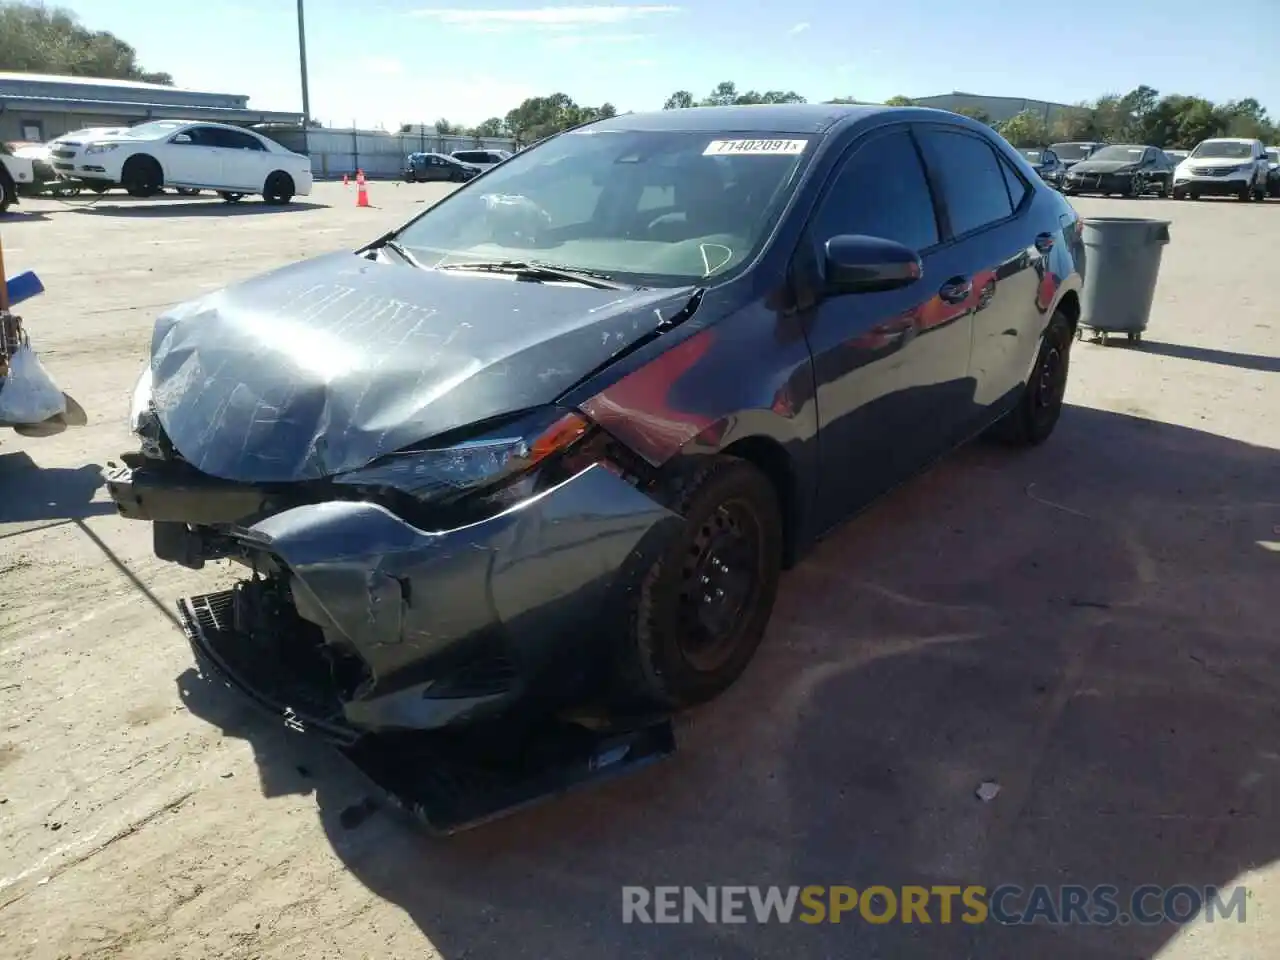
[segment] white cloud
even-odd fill
[[[810,26],[810,22],[798,22],[789,29],[788,33],[791,35],[796,35],[808,30]]]
[[[648,39],[652,35],[637,33],[598,34],[577,32],[571,32],[555,36],[546,41],[546,45],[559,48],[604,44],[626,44]]]
[[[668,5],[616,6],[553,6],[524,9],[498,9],[428,8],[411,11],[411,16],[432,19],[443,24],[474,29],[507,28],[518,26],[552,29],[608,25],[629,22],[649,17],[668,15],[680,12],[680,7]]]
[[[360,69],[367,73],[384,76],[391,76],[403,73],[404,68],[402,63],[397,59],[388,57],[374,57],[362,60],[359,65]]]

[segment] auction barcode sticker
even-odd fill
[[[740,139],[738,140],[718,140],[710,142],[703,152],[703,156],[724,155],[798,155],[803,153],[808,143],[808,140],[758,140]]]

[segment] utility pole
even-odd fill
[[[303,123],[304,129],[309,127],[310,119],[308,79],[306,49],[304,13],[304,0],[297,0],[297,19],[301,82]]]

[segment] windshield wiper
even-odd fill
[[[567,268],[535,261],[504,260],[500,261],[483,261],[440,264],[435,268],[443,270],[461,270],[507,274],[513,274],[523,279],[537,282],[558,280],[578,283],[595,288],[616,290],[639,289],[632,285],[621,283],[608,274],[593,271]]]

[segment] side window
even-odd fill
[[[896,241],[918,251],[934,246],[940,239],[931,193],[915,146],[909,132],[902,130],[875,138],[858,148],[836,175],[822,201],[813,225],[814,238],[819,244],[834,236],[845,234],[862,234]]]
[[[183,132],[189,139],[189,143],[183,143],[180,145],[213,146],[217,145],[211,135],[214,131],[209,128],[199,127],[192,127]]]
[[[246,133],[227,130],[219,130],[225,146],[234,149],[264,151],[265,147],[258,139]]]
[[[1046,150],[1043,154],[1043,161],[1050,166],[1058,163],[1057,155],[1052,151]]]
[[[925,128],[920,131],[920,140],[927,163],[936,183],[941,183],[953,235],[961,235],[1012,216],[1013,208],[1005,173],[993,147],[979,137],[966,133],[935,128]]]
[[[1026,198],[1031,189],[1011,164],[1001,157],[998,162],[1004,177],[1012,210],[1017,210]]]

